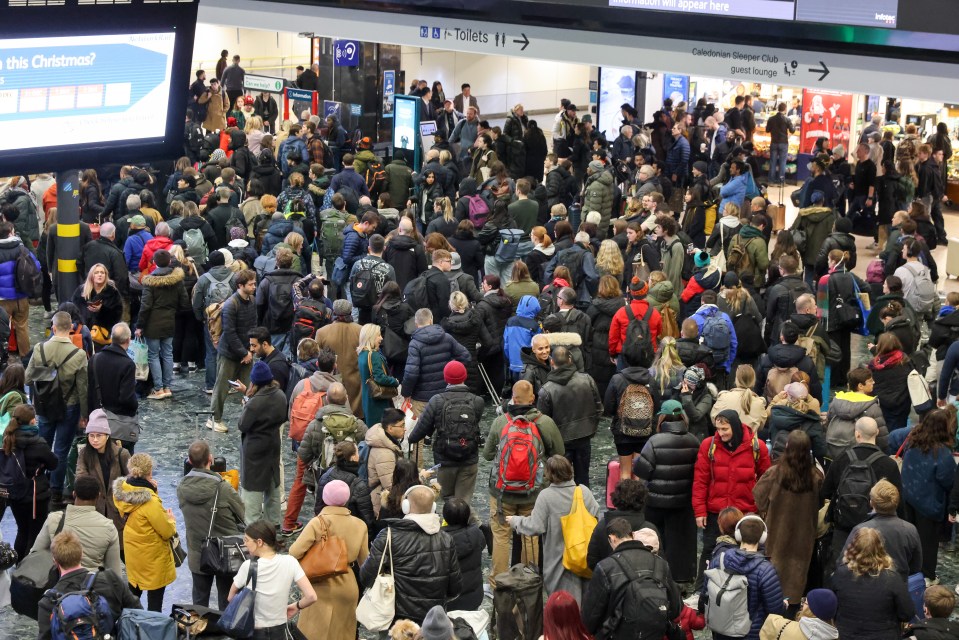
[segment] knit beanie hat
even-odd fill
[[[232,227],[230,230],[230,236],[231,240],[244,239],[246,238],[246,230],[240,227]]]
[[[436,604],[427,614],[420,629],[420,634],[424,640],[450,640],[453,636],[453,625],[442,606]]]
[[[602,162],[594,160],[588,164],[588,168],[590,172],[597,173],[602,172],[605,168]]]
[[[811,612],[818,618],[825,621],[831,621],[835,619],[838,608],[838,602],[837,597],[834,592],[828,589],[821,588],[812,590],[807,594],[806,599],[807,604]]]
[[[443,371],[445,381],[451,385],[463,384],[467,378],[467,372],[465,366],[458,361],[453,360],[446,364]]]
[[[693,163],[693,169],[695,169],[701,173],[706,175],[708,168],[708,164],[704,161],[697,161]]]
[[[710,256],[708,252],[704,250],[697,252],[694,257],[695,266],[698,268],[704,268],[709,266],[710,262]]]
[[[723,279],[723,286],[727,288],[732,288],[739,287],[741,283],[740,279],[737,273],[733,271],[728,271],[725,275]]]
[[[262,386],[268,384],[274,380],[274,377],[271,369],[264,361],[256,361],[252,368],[250,378],[251,384],[258,386]]]
[[[89,415],[88,422],[84,432],[86,434],[96,433],[110,435],[112,434],[105,412],[101,409],[94,409]]]
[[[226,248],[222,248],[217,251],[222,254],[224,259],[223,265],[227,267],[231,267],[234,262],[234,258],[231,251]]]
[[[647,282],[635,276],[630,281],[629,287],[630,293],[634,298],[644,298],[648,292],[648,286]]]
[[[208,260],[208,264],[212,267],[219,266],[223,266],[225,262],[224,254],[219,251],[213,251],[209,256]]]
[[[341,480],[332,480],[326,484],[322,492],[322,499],[324,504],[328,506],[336,506],[341,507],[346,505],[350,499],[350,490],[348,485]]]
[[[808,390],[805,384],[801,382],[793,382],[786,385],[784,389],[789,399],[794,400],[804,399],[808,397]]]

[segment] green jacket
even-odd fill
[[[678,319],[680,313],[679,302],[674,290],[673,283],[669,280],[664,280],[652,286],[649,291],[648,298],[654,302],[654,306],[658,309],[668,303],[675,313]]]
[[[802,257],[804,265],[815,265],[819,251],[823,243],[832,231],[835,220],[835,214],[832,208],[814,206],[801,209],[793,225],[792,230],[803,230],[806,234],[806,245],[802,253]]]
[[[365,149],[358,152],[355,156],[353,166],[357,174],[366,179],[365,173],[369,162],[382,162],[370,149]]]
[[[613,178],[611,172],[603,171],[587,178],[582,209],[584,218],[589,212],[596,211],[600,213],[603,221],[599,228],[601,237],[605,237],[605,225],[608,226],[611,214],[613,202]]]
[[[739,241],[744,243],[745,250],[749,257],[752,267],[754,284],[757,288],[761,287],[764,283],[769,264],[768,251],[764,236],[761,230],[751,225],[748,225],[741,228],[739,236]]]
[[[562,436],[555,422],[548,416],[542,413],[534,406],[530,405],[516,406],[510,404],[505,408],[508,413],[516,413],[534,422],[539,430],[544,449],[544,459],[554,455],[565,455],[565,448]],[[482,453],[485,460],[492,461],[496,457],[503,429],[507,423],[507,413],[497,417],[493,422]],[[502,501],[508,504],[531,504],[535,502],[536,495],[519,497],[504,495]],[[491,475],[495,474],[495,469]]]
[[[385,188],[390,196],[392,206],[400,210],[405,209],[408,200],[410,196],[413,180],[411,171],[403,159],[399,158],[385,166],[384,170],[386,174],[386,183]]]
[[[88,416],[88,404],[87,400],[88,378],[87,371],[88,361],[84,353],[70,357],[69,361],[65,360],[77,348],[70,339],[53,336],[48,340],[36,346],[25,372],[25,379],[27,384],[34,382],[36,368],[41,366],[44,357],[48,366],[57,367],[57,376],[61,391],[65,394],[65,400],[67,407],[79,404],[81,418]]]

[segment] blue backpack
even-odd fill
[[[713,354],[713,360],[716,366],[720,367],[729,357],[731,345],[731,333],[724,317],[718,313],[707,318],[704,324],[702,333],[705,346],[709,348]]]
[[[359,462],[358,477],[365,482],[369,482],[368,465],[370,446],[365,440],[362,440],[356,444],[359,455]]]
[[[62,594],[53,590],[47,592],[54,600],[50,631],[52,640],[96,640],[113,633],[114,622],[112,613],[105,598],[94,591],[93,586],[99,572],[90,572],[85,580],[81,590]]]
[[[496,262],[504,264],[509,264],[515,261],[518,255],[520,240],[525,232],[521,229],[513,228],[504,228],[499,231],[499,242],[494,255]]]

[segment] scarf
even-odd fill
[[[897,350],[892,352],[875,357],[872,362],[874,370],[880,370],[889,369],[898,366],[904,362],[906,358],[905,352]]]

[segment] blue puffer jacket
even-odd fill
[[[927,518],[942,520],[946,514],[946,506],[953,484],[956,468],[950,449],[946,447],[939,447],[925,454],[917,448],[910,448],[907,443],[907,449],[903,455],[902,474],[902,482],[904,498],[919,514]]]
[[[748,583],[748,608],[751,625],[749,633],[745,636],[746,640],[759,640],[759,632],[767,616],[771,614],[783,615],[784,611],[783,606],[783,593],[778,575],[773,565],[760,554],[733,549],[725,553],[724,566],[729,573],[746,576]],[[719,566],[720,554],[714,554],[709,567],[714,568]],[[712,637],[721,639],[726,637],[715,633]]]
[[[0,299],[12,300],[26,298],[27,296],[19,291],[16,286],[16,261],[20,254],[20,248],[24,245],[19,238],[14,235],[6,239],[0,240]],[[41,267],[35,256],[34,258],[38,271]]]
[[[730,341],[729,354],[725,361],[720,365],[726,372],[730,372],[732,364],[736,356],[738,343],[734,326],[728,315],[723,312],[715,305],[702,305],[691,317],[697,324],[700,336],[702,336],[705,324],[709,318],[718,315],[724,318],[730,333]]]
[[[130,273],[136,273],[140,272],[139,263],[146,243],[153,238],[149,231],[143,229],[129,235],[124,246],[124,254],[128,269]]]
[[[724,211],[727,203],[733,203],[738,207],[742,208],[746,196],[747,184],[747,176],[744,174],[730,179],[720,190],[720,195],[722,199],[719,209],[720,214]]]
[[[511,371],[518,373],[523,371],[522,352],[523,347],[530,347],[532,337],[542,331],[536,317],[540,312],[541,308],[537,298],[529,295],[524,295],[518,304],[516,314],[507,321],[503,336],[503,345],[504,353],[509,363]]]
[[[309,156],[305,141],[298,136],[290,136],[281,143],[278,155],[281,170],[285,178],[289,175],[288,159],[289,153],[294,149],[298,150],[301,158],[304,162],[308,160]]]
[[[343,231],[344,240],[342,251],[342,257],[348,268],[352,269],[353,264],[361,257],[367,254],[368,242],[368,236],[361,234],[357,229],[357,224]]]
[[[293,231],[293,223],[287,220],[280,221],[272,221],[269,226],[266,234],[263,239],[261,247],[261,255],[268,255],[275,246],[283,241],[288,234]]]
[[[452,360],[457,360],[466,365],[470,360],[469,352],[452,337],[445,332],[440,325],[434,324],[419,328],[413,332],[409,347],[402,387],[402,395],[418,401],[427,402],[432,396],[445,390],[447,386],[443,372],[444,366]]]
[[[330,183],[329,190],[336,194],[342,187],[349,187],[359,196],[370,196],[369,190],[364,177],[358,175],[354,169],[350,167],[344,167],[342,171],[334,176]]]

